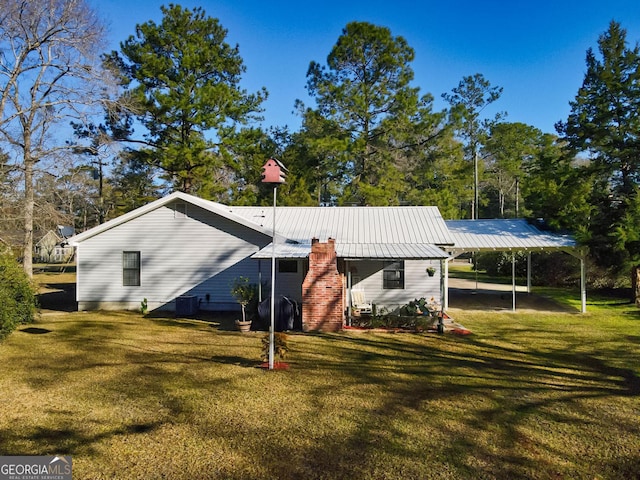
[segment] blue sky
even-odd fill
[[[503,94],[493,111],[507,111],[507,121],[527,123],[553,134],[555,121],[567,119],[570,102],[583,81],[586,51],[590,47],[596,49],[598,36],[606,31],[612,18],[621,23],[632,46],[640,41],[640,0],[526,1],[423,1],[333,0],[312,2],[281,0],[264,1],[244,0],[173,1],[187,8],[202,7],[209,16],[217,18],[228,31],[227,42],[238,45],[247,70],[243,78],[242,86],[252,93],[263,86],[269,91],[269,99],[264,105],[264,125],[287,125],[294,131],[300,126],[300,119],[293,112],[295,99],[300,99],[310,106],[313,102],[305,90],[307,68],[312,59],[323,64],[345,25],[351,21],[364,21],[388,27],[394,36],[403,36],[417,53],[412,66],[416,74],[413,85],[434,96],[436,109],[446,108],[441,95],[455,87],[464,76],[480,73],[494,85],[503,87]],[[169,2],[145,0],[90,0],[110,28],[110,49],[117,49],[120,42],[135,32],[135,25],[151,20],[161,21],[160,6]]]

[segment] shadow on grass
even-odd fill
[[[36,426],[27,431],[17,431],[13,429],[0,430],[0,452],[11,452],[11,455],[50,455],[53,451],[57,454],[92,454],[94,450],[93,445],[103,440],[122,435],[143,435],[153,431],[161,426],[165,422],[155,422],[151,423],[133,423],[92,435],[80,431],[70,426],[56,428]],[[24,445],[22,451],[19,445]],[[33,444],[38,445],[34,450]]]
[[[76,283],[55,283],[53,284],[47,284],[46,288],[53,291],[50,292],[40,293],[37,298],[41,309],[63,312],[72,312],[77,311],[77,302],[75,301],[76,293]]]
[[[237,331],[235,321],[238,317],[238,313],[234,312],[210,312],[202,311],[194,315],[187,317],[177,316],[174,312],[166,311],[154,311],[145,315],[144,317],[169,326],[175,326],[185,328],[196,328],[197,326],[192,320],[208,323],[211,328],[222,331]]]
[[[633,370],[613,366],[596,356],[564,349],[547,351],[512,349],[467,337],[424,337],[423,343],[415,335],[408,343],[406,335],[385,337],[364,335],[345,338],[340,335],[316,334],[318,338],[334,345],[322,359],[314,355],[313,362],[298,360],[299,367],[342,372],[346,381],[340,388],[331,383],[317,388],[312,397],[317,399],[315,412],[325,409],[323,399],[349,383],[379,386],[385,394],[381,402],[364,417],[356,431],[346,438],[331,437],[316,443],[316,449],[302,453],[310,471],[331,471],[336,479],[370,474],[369,464],[375,464],[380,451],[393,452],[398,456],[419,461],[410,443],[403,444],[396,441],[407,434],[401,427],[403,415],[429,411],[429,405],[457,405],[460,410],[457,419],[443,418],[435,411],[428,424],[447,436],[446,468],[455,472],[454,478],[526,478],[534,472],[552,472],[559,467],[550,460],[531,456],[531,451],[547,448],[549,456],[570,461],[578,465],[584,460],[551,445],[547,447],[528,445],[531,440],[522,434],[522,428],[531,421],[554,425],[570,424],[575,430],[594,428],[593,412],[581,411],[584,400],[603,399],[612,401],[616,398],[640,395],[640,380]],[[635,478],[640,459],[635,457],[609,463],[606,468],[612,476],[603,478]],[[488,432],[493,432],[493,444],[480,441]],[[409,478],[419,474],[417,466],[415,474],[408,470],[402,472]],[[557,472],[558,477],[570,476],[571,470]],[[392,372],[402,373],[401,379],[396,379]],[[285,478],[295,478],[299,471]],[[483,407],[476,407],[474,399]],[[271,474],[279,474],[275,467]],[[606,429],[606,418],[601,421]],[[462,406],[467,400],[467,410]]]
[[[491,335],[458,336],[427,334],[322,333],[288,336],[296,368],[289,374],[270,378],[262,384],[249,369],[224,369],[222,365],[257,366],[245,335],[217,334],[214,342],[199,344],[188,319],[152,318],[153,323],[173,328],[185,328],[184,344],[193,338],[195,351],[174,352],[121,341],[119,336],[102,338],[84,347],[89,351],[116,345],[125,347],[119,359],[125,372],[98,386],[95,398],[107,391],[115,398],[125,398],[141,408],[153,408],[168,412],[156,423],[133,423],[91,436],[73,428],[72,419],[58,427],[0,431],[0,448],[37,444],[37,451],[17,452],[35,454],[47,452],[93,453],[94,444],[110,436],[151,433],[163,422],[191,422],[226,445],[237,445],[236,456],[261,467],[259,478],[425,478],[424,472],[450,472],[449,478],[636,478],[640,460],[629,453],[610,458],[599,456],[597,439],[585,439],[578,449],[564,451],[562,442],[572,438],[566,430],[601,433],[615,417],[609,412],[591,411],[592,401],[601,400],[597,405],[614,405],[618,399],[640,396],[640,380],[634,371],[619,365],[636,360],[632,344],[628,351],[618,350],[616,342],[603,342],[595,335],[586,342],[583,337],[566,335],[555,344],[542,341],[524,344],[521,338],[557,338],[558,330],[537,326],[516,331],[505,326],[493,329]],[[226,419],[213,417],[200,421],[206,410],[197,400],[182,396],[182,391],[198,391],[204,399],[214,399],[222,392],[237,390],[243,403],[264,402],[270,397],[287,412],[280,423],[276,411],[272,423],[252,423],[248,417],[238,417],[224,429]],[[541,443],[528,432],[532,424],[553,432],[556,428],[564,437],[558,442]],[[594,471],[573,472],[569,469],[586,461],[574,451],[589,452]],[[293,414],[289,394],[302,392],[305,405]],[[232,465],[222,478],[254,478]],[[76,369],[97,366],[69,358]],[[444,438],[439,445],[426,443],[429,436]],[[343,393],[353,401],[334,406]],[[286,420],[298,414],[301,419],[287,425]],[[638,425],[629,425],[630,436],[637,433]],[[206,363],[219,363],[208,370]],[[57,379],[55,369],[47,374]],[[630,451],[628,443],[620,452]]]
[[[262,362],[259,359],[253,360],[248,359],[245,357],[229,355],[215,355],[211,357],[211,361],[224,364],[233,365],[244,367],[259,367]]]
[[[35,334],[35,335],[51,333],[53,331],[48,329],[35,327],[26,327],[28,328],[19,329],[18,331],[30,334]]]

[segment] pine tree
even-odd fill
[[[640,275],[640,226],[638,215],[638,187],[640,180],[640,49],[637,44],[632,48],[627,45],[626,32],[619,23],[612,21],[607,31],[598,38],[599,57],[591,48],[586,53],[586,72],[583,83],[571,105],[571,111],[566,122],[559,122],[556,127],[573,151],[588,153],[594,180],[591,201],[595,211],[589,222],[589,247],[596,262],[602,266],[611,268],[613,272],[621,272],[633,266],[633,283],[640,285],[636,280]],[[640,288],[636,288],[634,299],[640,298]]]
[[[120,44],[121,53],[113,52],[105,59],[112,67],[118,69],[129,82],[128,94],[137,104],[137,119],[147,129],[144,138],[131,138],[127,139],[141,144],[145,147],[138,151],[138,159],[163,170],[167,179],[176,189],[190,193],[205,192],[205,197],[212,194],[209,178],[216,177],[223,179],[231,161],[229,157],[229,143],[233,141],[238,128],[257,118],[261,103],[267,98],[266,90],[251,95],[240,87],[241,75],[245,70],[238,46],[232,47],[226,41],[227,32],[216,19],[207,16],[202,8],[195,8],[191,11],[174,4],[162,8],[163,18],[159,25],[151,21],[137,26],[136,33]]]

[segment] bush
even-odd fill
[[[12,255],[6,254],[0,256],[0,339],[5,337],[11,333],[18,325],[23,324],[30,323],[34,320],[37,309],[37,300],[35,287],[29,278]]]
[[[282,360],[285,358],[289,350],[288,343],[288,337],[285,333],[279,332],[274,332],[274,358],[278,357]],[[270,334],[267,334],[262,337],[261,341],[262,349],[261,359],[265,362],[269,361],[270,341]]]
[[[496,276],[511,277],[512,273],[512,252],[488,252],[486,253],[478,253],[475,257],[474,269],[478,271],[484,271],[491,276]],[[516,277],[526,277],[527,255],[525,252],[516,252]]]

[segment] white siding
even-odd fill
[[[269,237],[193,205],[187,205],[186,218],[176,218],[173,204],[169,204],[81,242],[78,248],[78,290],[77,297],[80,307],[94,304],[107,305],[123,308],[138,308],[142,299],[147,298],[150,309],[162,307],[173,308],[175,297],[182,295],[197,295],[201,300],[201,309],[236,309],[237,304],[229,292],[231,283],[236,276],[248,276],[253,282],[258,282],[258,261],[247,258],[270,242]],[[122,283],[122,251],[141,251],[141,285],[124,287]],[[270,266],[263,263],[263,277],[270,277]]]
[[[282,295],[295,300],[300,303],[302,302],[302,285],[306,272],[304,271],[306,262],[303,260],[297,259],[297,272],[293,273],[285,272],[280,272],[276,268],[276,295],[278,296]]]
[[[278,271],[278,259],[276,259],[276,297],[285,296],[301,303],[302,299],[302,284],[304,277],[306,265],[305,259],[298,259],[298,269],[297,273],[282,273]],[[259,265],[261,272],[261,282],[267,288],[262,291],[262,298],[263,300],[270,295],[271,274],[271,259],[252,259],[252,261]]]
[[[404,289],[383,289],[383,270],[384,262],[376,261],[350,261],[348,267],[352,272],[353,288],[364,290],[367,301],[375,304],[377,308],[383,307],[391,311],[395,310],[413,300],[424,297],[428,300],[433,296],[439,303],[440,299],[440,261],[434,260],[405,260]],[[436,273],[431,278],[427,273],[426,269],[431,266],[436,268]]]

